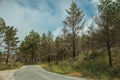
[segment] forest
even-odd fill
[[[18,36],[17,38],[17,33],[18,29],[13,26],[7,26],[3,18],[0,18],[0,70],[11,69],[18,67],[17,68],[21,67],[23,65],[33,65],[37,64],[41,65],[44,69],[57,73],[73,76],[77,76],[88,77],[92,79],[112,80],[116,80],[120,79],[120,0],[99,0],[100,4],[98,6],[98,14],[94,15],[92,24],[88,26],[86,31],[82,30],[87,26],[83,25],[85,24],[84,15],[85,17],[84,11],[83,11],[78,7],[76,2],[72,1],[70,8],[65,10],[67,14],[66,19],[61,23],[63,23],[62,34],[57,36],[58,37],[54,38],[52,32],[48,30],[48,33],[39,34],[39,33],[33,30],[27,35],[26,36],[23,41],[20,41]]]

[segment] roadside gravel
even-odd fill
[[[13,70],[10,70],[0,71],[0,80],[14,80],[14,74],[13,76],[14,73],[17,69]]]

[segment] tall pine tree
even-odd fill
[[[5,39],[4,40],[6,45],[5,48],[7,53],[6,64],[7,66],[9,59],[9,57],[11,53],[15,53],[17,49],[17,44],[19,41],[18,42],[18,37],[16,37],[16,34],[18,30],[12,26],[13,27],[8,26],[6,31],[5,34]]]
[[[83,22],[82,24],[84,15],[83,11],[80,10],[75,2],[72,2],[71,7],[69,10],[66,10],[67,14],[68,12],[68,16],[67,16],[65,21],[64,22],[64,23],[66,26],[70,34],[72,34],[72,49],[73,53],[72,51],[73,55],[73,60],[75,60],[76,54],[76,49],[75,45],[76,45],[75,41],[76,37],[80,31],[83,27]]]

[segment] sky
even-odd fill
[[[7,26],[13,26],[18,29],[18,31],[17,36],[21,39],[19,40],[23,40],[26,35],[28,35],[31,30],[33,30],[39,33],[39,34],[46,33],[49,31],[51,31],[52,32],[54,37],[55,37],[61,33],[61,30],[63,26],[63,23],[62,23],[65,19],[67,15],[65,9],[69,9],[72,1],[75,1],[80,9],[84,12],[85,16],[86,17],[84,17],[86,21],[85,25],[86,29],[92,22],[92,20],[93,16],[97,14],[97,6],[99,2],[99,0],[0,0],[0,17],[2,17],[5,21]]]

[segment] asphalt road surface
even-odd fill
[[[14,79],[17,80],[86,80],[82,78],[77,78],[63,75],[57,74],[50,72],[47,71],[41,68],[40,66],[36,65],[28,65],[30,66],[25,66],[18,70],[14,73]]]

